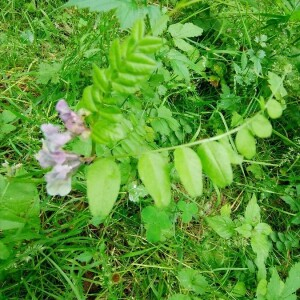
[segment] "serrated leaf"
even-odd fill
[[[234,230],[235,226],[233,221],[232,221],[230,217],[224,216],[215,216],[213,217],[207,217],[206,220],[209,226],[220,236],[225,239],[231,238],[234,233]]]
[[[280,296],[281,293],[284,285],[280,278],[276,269],[274,268],[272,272],[272,277],[271,275],[270,281],[267,287],[267,292],[266,296],[267,300],[277,300],[282,299]]]
[[[245,221],[249,224],[253,226],[255,226],[260,223],[260,208],[257,203],[257,200],[255,195],[253,195],[247,206],[245,210]]]
[[[154,200],[156,207],[165,207],[169,205],[171,200],[171,187],[167,161],[161,154],[157,153],[153,153],[149,152],[151,153],[146,153],[141,156],[138,163],[138,169],[139,175],[148,192]]]
[[[251,133],[247,128],[243,128],[239,130],[236,136],[235,141],[236,147],[239,152],[248,159],[250,159],[254,157],[256,153],[256,141],[252,134]]]
[[[146,235],[148,241],[154,243],[161,241],[165,241],[168,236],[170,235],[172,227],[172,223],[167,213],[166,212],[161,210],[156,207],[150,206],[146,206],[142,211],[141,216],[147,230]]]
[[[265,223],[260,223],[256,225],[254,229],[258,232],[266,235],[270,235],[272,231],[271,226]]]
[[[181,270],[178,274],[178,278],[182,287],[183,287],[188,290],[194,292],[199,295],[203,294],[207,291],[209,287],[208,283],[203,275],[198,271],[191,269],[186,268]]]
[[[103,158],[97,160],[93,163],[87,167],[87,195],[89,204],[89,208],[93,217],[99,217],[104,218],[108,216],[112,209],[114,204],[117,199],[119,192],[121,181],[121,176],[120,171],[118,166],[112,159],[108,158]]]
[[[177,38],[174,38],[174,45],[181,50],[187,52],[194,51],[195,49],[192,45],[186,42],[185,40]]]
[[[293,265],[289,272],[288,278],[286,280],[281,296],[284,300],[285,299],[290,296],[294,293],[299,289],[300,289],[300,263],[295,263],[297,264]]]
[[[220,187],[224,187],[231,184],[233,179],[233,174],[232,169],[228,155],[223,145],[217,142],[213,141],[214,142],[205,143],[198,147],[198,154],[201,160],[204,171],[215,184]]]
[[[198,197],[202,195],[203,188],[202,177],[202,166],[201,161],[195,151],[191,149],[186,147],[187,148],[179,148],[174,151],[174,159],[175,167],[182,183],[189,195],[193,197]]]
[[[203,31],[203,29],[197,26],[192,23],[187,23],[183,24],[179,23],[177,23],[169,26],[168,31],[172,36],[174,38],[187,38],[194,37],[202,35]]]
[[[266,105],[268,116],[269,114],[270,118],[275,119],[281,117],[283,110],[281,104],[276,100],[272,99],[268,101]]]
[[[255,135],[261,138],[267,138],[271,136],[272,132],[272,126],[270,122],[267,118],[260,114],[252,118],[251,127],[252,130]]]
[[[178,207],[181,212],[182,210],[182,215],[181,217],[183,222],[185,223],[189,223],[192,219],[198,212],[198,208],[196,204],[194,203],[186,203],[186,202],[182,200],[178,202],[177,207]]]
[[[252,234],[252,229],[253,229],[251,225],[246,223],[242,225],[234,229],[245,238],[250,238]]]

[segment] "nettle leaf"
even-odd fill
[[[268,74],[268,81],[272,92],[276,98],[276,99],[280,99],[279,100],[287,95],[287,92],[283,85],[283,78],[274,73],[269,71]]]
[[[178,278],[182,287],[199,295],[203,295],[204,293],[208,291],[209,287],[208,283],[205,278],[199,271],[191,269],[186,268],[181,270],[178,274]]]
[[[178,208],[182,213],[181,217],[183,222],[185,223],[189,223],[192,219],[192,218],[196,216],[198,212],[198,207],[196,203],[188,203],[182,200],[178,202],[177,206]]]
[[[148,206],[142,210],[141,216],[147,230],[146,235],[148,241],[154,243],[161,241],[165,241],[168,237],[172,235],[172,229],[173,225],[167,213],[166,212],[161,210],[156,207],[150,206]]]
[[[253,227],[249,224],[246,223],[242,225],[234,229],[245,238],[250,238],[252,234],[252,231]]]
[[[227,216],[215,216],[213,217],[207,217],[206,220],[209,226],[220,236],[225,239],[228,239],[234,235],[235,225],[231,218]]]
[[[153,153],[149,152],[151,153],[146,153],[141,156],[138,163],[138,169],[139,175],[148,192],[154,200],[156,207],[165,207],[169,205],[171,201],[171,187],[167,161],[161,154],[157,153]]]
[[[174,38],[185,38],[196,37],[202,35],[203,31],[203,29],[197,26],[192,23],[187,23],[183,24],[179,23],[177,23],[169,26],[168,31],[172,36]]]
[[[261,219],[260,212],[260,208],[257,203],[257,200],[255,194],[254,194],[248,204],[245,210],[245,221],[249,224],[253,226],[255,226],[260,223],[260,217]]]
[[[38,83],[46,85],[49,81],[54,84],[57,84],[59,81],[59,73],[62,67],[62,64],[60,63],[55,63],[51,64],[45,63],[40,63],[39,65],[39,69],[38,73],[37,80]]]
[[[270,118],[275,119],[281,117],[283,110],[281,105],[277,100],[271,99],[267,102],[266,106],[267,112],[270,117]]]
[[[266,235],[270,235],[272,233],[272,229],[271,226],[265,223],[260,223],[256,225],[254,229],[255,229],[255,231]]]
[[[277,300],[282,299],[280,295],[281,295],[284,285],[284,284],[281,280],[276,269],[274,268],[272,272],[272,275],[268,284],[267,288],[267,292],[266,296],[267,300]]]
[[[286,280],[281,296],[283,299],[287,299],[289,297],[299,289],[300,289],[300,263],[297,263],[290,269],[288,277]]]
[[[205,143],[199,146],[197,151],[202,163],[203,169],[204,171],[215,184],[221,188],[231,184],[233,180],[233,174],[231,165],[229,157],[226,150],[223,145],[217,142],[213,141],[214,142]]]
[[[189,195],[193,197],[197,197],[202,195],[203,188],[202,177],[202,166],[201,161],[198,156],[196,152],[191,149],[186,147],[187,148],[179,148],[174,151],[174,159],[175,167],[182,183]]]
[[[15,178],[6,179],[4,176],[0,175],[0,230],[8,230],[12,229],[23,228],[27,223],[31,227],[38,228],[40,224],[39,215],[40,211],[39,204],[39,198],[37,189],[35,184],[27,181],[22,182]],[[19,175],[25,175],[26,173],[22,170]]]
[[[258,279],[265,279],[266,277],[265,261],[267,258],[269,254],[269,252],[271,248],[271,244],[268,239],[268,236],[265,235],[254,231],[254,232],[251,237],[251,246],[254,252],[257,256],[256,260],[255,261],[258,268]]]
[[[267,138],[271,136],[272,132],[272,126],[269,120],[264,116],[260,114],[252,118],[251,127],[252,130],[255,135],[261,138]]]
[[[254,157],[256,153],[256,141],[252,134],[251,133],[247,128],[243,128],[239,130],[236,136],[235,141],[236,147],[239,152],[248,159],[250,159]]]
[[[117,164],[110,158],[103,158],[97,160],[93,163],[87,167],[87,195],[89,204],[89,208],[93,217],[99,217],[103,219],[108,216],[112,209],[114,204],[117,199],[120,187],[121,181],[121,176],[119,168]]]

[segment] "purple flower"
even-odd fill
[[[45,175],[45,178],[47,182],[46,186],[48,194],[53,196],[57,195],[64,196],[68,194],[71,190],[71,178],[73,171],[74,171],[72,167],[67,165],[56,165],[52,170]]]
[[[66,128],[73,134],[78,135],[85,134],[88,130],[85,126],[82,117],[70,109],[67,103],[64,99],[60,99],[62,100],[59,100],[56,106],[56,109],[59,114],[60,119],[64,122]]]

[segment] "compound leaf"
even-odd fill
[[[256,153],[256,141],[252,134],[251,133],[247,128],[241,128],[243,129],[239,130],[236,136],[235,141],[237,150],[244,156],[248,159],[249,159],[253,158]]]

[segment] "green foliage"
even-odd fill
[[[153,243],[162,242],[166,240],[169,237],[173,235],[172,229],[173,225],[167,212],[161,210],[155,207],[151,206],[148,206],[143,209],[141,214],[142,220],[145,224],[146,231],[147,229],[146,236],[148,241]]]
[[[147,153],[142,155],[139,159],[138,165],[138,169],[139,175],[148,192],[154,200],[157,207],[166,207],[170,204],[171,200],[171,187],[167,161],[161,154],[157,153]]]
[[[4,138],[5,136],[16,129],[16,126],[13,124],[12,123],[16,122],[18,119],[16,115],[12,112],[9,110],[4,110],[0,115],[0,140]]]
[[[230,159],[226,150],[222,144],[212,141],[214,142],[205,143],[198,147],[198,153],[202,162],[203,168],[204,171],[215,184],[220,187],[224,187],[232,183],[233,177],[232,166],[231,168]]]
[[[258,286],[257,293],[257,298],[255,299],[262,300],[284,300],[282,299],[297,300],[296,292],[300,287],[300,263],[296,263],[296,264],[292,266],[290,270],[287,278],[285,284],[280,278],[276,269],[275,268],[272,270],[272,274],[269,282],[264,281],[265,288],[263,289]],[[263,284],[260,282],[261,286]]]
[[[209,289],[209,286],[207,281],[203,275],[198,271],[191,269],[185,268],[178,272],[178,278],[183,288],[187,289],[187,290],[195,293],[198,295],[202,295],[206,293]]]
[[[93,217],[99,217],[102,219],[108,216],[111,211],[114,204],[118,196],[119,191],[121,182],[121,176],[120,171],[118,166],[112,159],[108,158],[103,158],[97,160],[87,167],[87,193],[89,204],[90,211]]]
[[[48,84],[49,82],[55,84],[57,84],[58,83],[60,79],[59,74],[61,70],[62,66],[62,64],[60,63],[54,63],[50,64],[46,63],[41,63],[39,66],[38,77],[37,82],[44,85]]]
[[[203,188],[202,177],[202,166],[201,161],[196,153],[192,149],[188,148],[179,148],[174,151],[174,164],[183,185],[188,193],[193,197],[201,196]]]
[[[180,210],[182,214],[181,215],[182,220],[184,223],[188,223],[194,218],[192,217],[196,217],[198,212],[198,208],[196,204],[197,203],[188,203],[182,200],[180,200],[177,204],[178,209]]]

